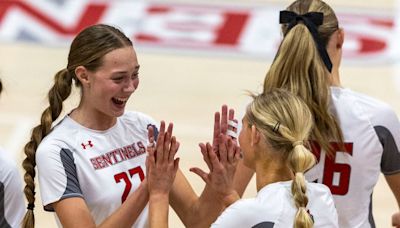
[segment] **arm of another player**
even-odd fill
[[[168,228],[169,194],[177,172],[179,163],[179,158],[174,159],[176,153],[179,148],[179,143],[173,135],[172,137],[172,129],[173,125],[169,124],[167,132],[164,134],[165,123],[161,122],[160,130],[157,141],[157,145],[154,145],[154,129],[149,128],[149,138],[150,143],[147,149],[148,153],[148,157],[146,161],[148,185],[150,197],[149,202],[149,214],[150,228]]]
[[[225,182],[223,185],[213,186],[210,184],[206,184],[199,198],[195,193],[182,172],[178,170],[173,187],[171,191],[170,200],[171,205],[186,227],[209,227],[210,225],[217,217],[221,212],[225,206],[223,200],[224,196],[230,195],[231,190],[225,187],[231,184]],[[227,126],[228,116],[227,107],[225,106],[222,111],[222,118],[220,118],[219,113],[215,115],[214,124],[214,143],[222,132],[221,128],[224,128],[225,132],[227,131]],[[223,172],[212,172],[212,176],[224,174]],[[233,178],[228,178],[220,177],[221,179],[230,181],[232,184]],[[216,128],[219,132],[215,132]],[[216,191],[217,188],[219,192]]]

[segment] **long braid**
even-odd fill
[[[24,150],[26,157],[23,162],[22,165],[25,171],[24,180],[26,184],[24,190],[25,195],[28,202],[28,209],[23,220],[22,225],[23,228],[33,228],[35,223],[34,213],[35,191],[35,184],[34,179],[36,174],[35,169],[36,164],[35,157],[38,146],[45,136],[50,133],[52,124],[59,116],[62,111],[63,106],[63,102],[71,93],[72,77],[66,68],[55,74],[55,81],[53,86],[48,93],[49,106],[42,114],[40,124],[33,128],[33,129],[30,141],[25,145]]]
[[[295,204],[298,209],[295,217],[294,228],[305,228],[312,227],[314,222],[310,214],[307,210],[306,207],[308,203],[308,198],[306,194],[306,184],[304,174],[304,172],[311,168],[315,163],[315,158],[311,152],[303,146],[303,144],[297,143],[297,145],[294,145],[293,151],[290,153],[288,159],[289,167],[294,173],[293,181],[291,188],[292,193]]]

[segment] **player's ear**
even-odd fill
[[[260,133],[254,124],[253,126],[252,124],[251,129],[251,145],[253,146],[259,143],[260,139]]]
[[[89,86],[90,84],[89,77],[89,73],[87,69],[83,66],[79,66],[75,68],[75,74],[78,80],[79,80],[83,87]]]
[[[336,45],[337,48],[342,48],[344,43],[344,36],[345,36],[343,28],[339,28],[337,32],[337,36],[336,34],[337,38]]]

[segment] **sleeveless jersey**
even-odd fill
[[[0,228],[20,227],[21,223],[26,211],[25,208],[23,190],[21,177],[15,164],[11,157],[7,156],[6,151],[0,149]]]
[[[96,224],[100,224],[106,218],[119,208],[128,195],[135,191],[145,176],[146,147],[148,143],[148,125],[155,126],[154,120],[144,114],[136,112],[125,112],[124,116],[118,117],[115,125],[106,131],[98,131],[86,128],[76,122],[67,115],[39,145],[36,155],[41,196],[45,210],[54,211],[50,204],[71,197],[80,197],[84,199]],[[147,227],[148,211],[147,205],[132,227]]]
[[[314,143],[313,150],[319,160],[318,164],[314,167],[306,174],[306,178],[310,181],[314,181],[325,184],[329,187],[333,195],[339,218],[339,226],[345,228],[360,228],[375,227],[374,221],[372,215],[372,193],[381,172],[385,175],[390,175],[400,172],[400,123],[394,111],[387,105],[382,102],[347,89],[335,87],[331,87],[331,111],[337,118],[344,136],[345,145],[344,149],[340,149],[336,143],[332,141],[331,145],[337,152],[334,157],[328,157],[322,149]]]
[[[256,198],[242,199],[229,206],[218,218],[212,226],[213,228],[232,227],[272,228],[284,228],[293,227],[295,216],[298,210],[295,206],[291,191],[291,185],[292,181],[284,181],[270,184],[262,188],[257,194]],[[308,197],[309,201],[306,208],[308,209],[314,220],[314,227],[319,228],[333,228],[338,227],[337,215],[332,196],[328,188],[321,184],[311,183],[307,183],[307,189],[306,193]]]

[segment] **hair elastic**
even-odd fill
[[[296,141],[292,143],[292,146],[295,147],[301,145],[303,145],[303,141]]]
[[[279,121],[278,121],[273,128],[273,132],[277,133],[279,131],[280,123]]]
[[[34,203],[29,203],[27,207],[28,210],[33,210],[35,206]]]

